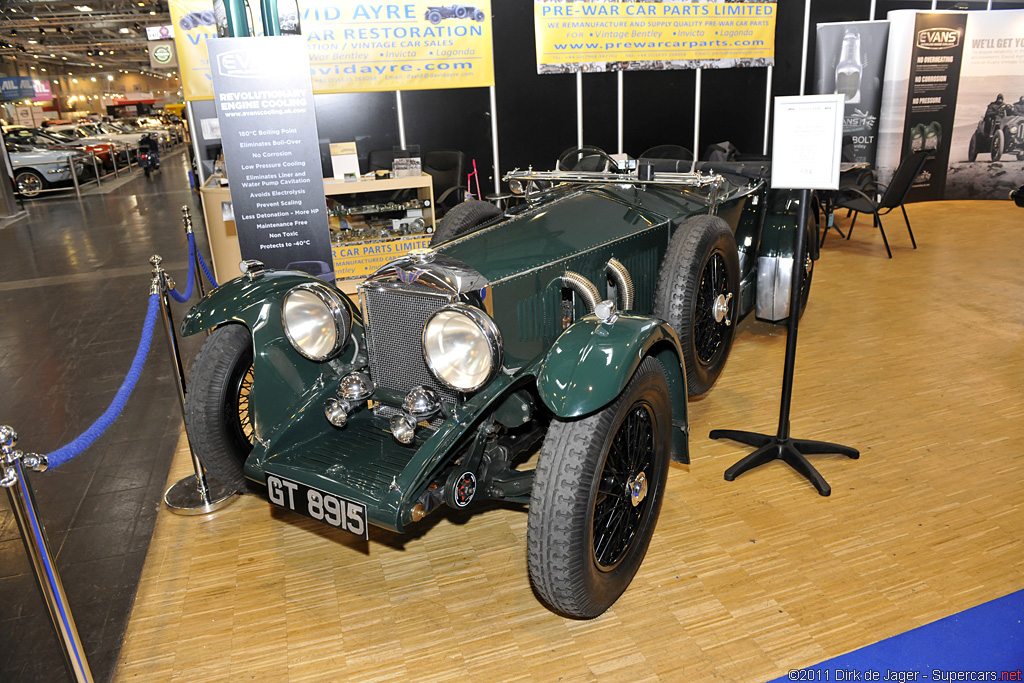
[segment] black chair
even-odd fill
[[[874,223],[880,230],[889,258],[893,258],[880,216],[885,215],[898,207],[901,209],[914,249],[916,249],[916,242],[904,207],[904,203],[914,181],[920,173],[931,153],[925,149],[913,153],[902,160],[888,186],[880,184],[868,188],[869,192],[853,187],[844,188],[837,192],[833,207],[846,208],[858,213],[869,213],[873,215]],[[853,223],[851,223],[846,239],[852,234]],[[877,191],[884,189],[881,195],[876,201]]]
[[[669,144],[670,145],[659,145],[648,149],[640,155],[639,159],[650,162],[654,172],[689,172],[695,157],[692,151],[682,146]]]
[[[469,190],[466,185],[466,162],[464,153],[457,150],[438,150],[425,153],[422,158],[423,170],[432,176],[433,181],[435,212],[435,219],[440,217],[450,209],[463,201],[465,193]]]

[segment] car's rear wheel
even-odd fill
[[[972,136],[969,142],[968,157],[968,162],[974,162],[977,160],[978,152],[978,134],[976,131]]]
[[[719,217],[702,215],[689,218],[673,235],[659,273],[655,294],[655,314],[669,322],[679,335],[684,358],[689,396],[697,396],[707,392],[719,377],[727,359],[738,320],[739,300],[739,261],[735,239],[727,223]]]
[[[1004,149],[1005,140],[1003,130],[998,128],[993,135],[991,153],[991,160],[994,162],[1000,160]]]
[[[191,368],[185,402],[186,426],[191,444],[204,467],[222,483],[238,491],[246,491],[250,486],[243,473],[244,462],[252,450],[254,434],[249,408],[249,400],[253,379],[253,348],[251,335],[244,325],[232,324],[218,328],[205,340]]]
[[[539,456],[528,516],[527,546],[530,580],[538,596],[555,611],[576,618],[594,618],[609,608],[628,586],[645,556],[658,517],[668,470],[671,444],[671,406],[666,378],[661,363],[650,357],[644,360],[618,399],[593,415],[575,421],[554,420],[549,427]]]
[[[46,186],[46,182],[41,174],[31,169],[23,169],[15,172],[15,184],[18,192],[25,197],[34,197],[40,194]]]
[[[503,212],[490,202],[475,200],[470,200],[461,203],[450,209],[439,222],[430,242],[431,247],[439,245],[468,233],[478,226],[498,216]]]
[[[476,9],[473,14],[473,19],[478,22],[482,22],[485,20],[486,16],[482,10]]]

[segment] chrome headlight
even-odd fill
[[[431,372],[445,385],[460,392],[470,392],[480,388],[490,380],[501,366],[502,358],[501,338],[497,326],[491,318],[475,307],[457,303],[439,309],[427,321],[422,335],[424,359]]]
[[[313,361],[323,361],[334,355],[344,347],[351,328],[350,316],[340,297],[325,286],[315,283],[304,283],[293,288],[285,295],[282,306],[282,323],[287,338],[300,354]]]

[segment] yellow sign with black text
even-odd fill
[[[534,11],[538,73],[561,73],[579,71],[654,70],[706,67],[766,66],[774,64],[774,44],[776,17],[776,2],[685,2],[636,2],[613,0],[565,2],[561,0],[535,0]]]
[[[494,84],[490,0],[475,0],[473,5],[443,5],[435,0],[410,0],[394,3],[335,0],[304,0],[300,3],[299,28],[308,45],[313,93],[334,93],[475,87],[486,87]],[[206,41],[217,37],[211,1],[207,0],[169,0],[186,100],[214,99]],[[258,2],[251,2],[255,22],[259,22]],[[255,35],[263,35],[262,26],[256,26]]]
[[[429,247],[431,235],[411,236],[371,242],[332,243],[332,252],[335,275],[337,279],[364,279],[385,264],[402,256],[412,249]]]

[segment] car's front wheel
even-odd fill
[[[991,161],[995,162],[1000,160],[1005,146],[1005,137],[1002,129],[997,129],[993,135],[991,153]]]
[[[673,235],[660,270],[655,292],[654,314],[670,323],[679,335],[684,358],[689,396],[697,396],[707,392],[719,377],[727,359],[735,333],[739,309],[739,261],[735,239],[728,224],[717,216],[701,215],[689,218]]]
[[[34,197],[40,194],[46,186],[46,182],[41,174],[31,169],[23,169],[15,172],[15,184],[18,192],[25,197]]]
[[[248,486],[242,467],[253,446],[253,427],[249,410],[249,400],[253,379],[253,347],[251,335],[245,326],[231,323],[214,330],[202,345],[191,368],[185,402],[186,426],[192,447],[205,468],[222,483],[238,491],[246,491]]]
[[[671,444],[671,406],[665,372],[658,361],[649,357],[643,361],[619,398],[593,415],[573,421],[554,420],[549,427],[539,457],[529,509],[527,538],[528,566],[532,584],[539,597],[555,611],[575,618],[593,618],[606,611],[627,588],[645,556],[658,517],[667,476]]]
[[[978,134],[976,131],[972,136],[969,142],[968,157],[968,162],[974,162],[977,160],[978,152]]]

